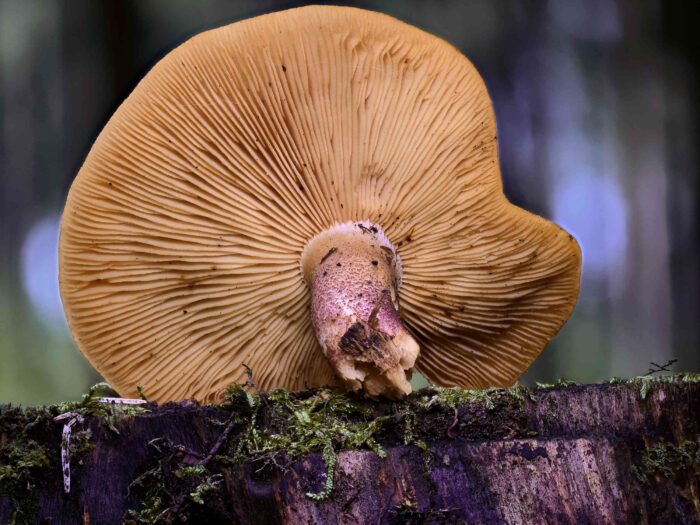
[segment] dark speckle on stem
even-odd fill
[[[378,261],[374,260],[370,262],[372,263],[371,264],[375,266],[379,265],[378,264]]]
[[[322,257],[321,262],[322,263],[329,257],[334,253],[338,250],[337,249],[336,247],[333,247]]]

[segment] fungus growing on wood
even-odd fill
[[[135,397],[139,384],[151,400],[162,401],[192,397],[211,402],[231,383],[246,381],[244,363],[252,368],[260,388],[285,387],[291,389],[327,384],[337,377],[352,390],[398,398],[410,390],[408,379],[414,366],[434,383],[474,388],[513,384],[569,317],[579,292],[580,252],[575,239],[554,224],[510,204],[503,194],[497,158],[496,125],[487,89],[471,63],[447,42],[385,15],[346,7],[312,6],[261,16],[200,34],[168,54],[148,73],[105,126],[71,187],[64,212],[60,242],[60,287],[69,324],[80,350],[120,394]]]

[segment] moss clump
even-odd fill
[[[140,510],[129,509],[125,514],[122,521],[126,525],[154,524],[173,504],[172,497],[166,486],[166,481],[163,467],[160,461],[156,467],[143,473],[130,484],[127,496],[134,492],[140,492],[143,494],[140,502]],[[155,450],[161,451],[156,445]],[[149,445],[154,446],[153,441]]]
[[[0,406],[0,495],[9,498],[18,521],[30,521],[36,517],[37,508],[36,497],[36,486],[42,483],[59,486],[61,477],[61,429],[71,418],[56,422],[55,417],[68,412],[86,418],[95,417],[112,430],[118,433],[118,425],[125,415],[145,414],[148,410],[141,406],[100,403],[99,396],[107,393],[109,386],[101,382],[91,388],[80,401],[42,407]],[[72,461],[93,448],[91,431],[77,424],[73,426],[68,453]],[[46,445],[54,440],[58,441],[53,446]]]
[[[223,429],[221,446],[194,464],[182,462],[189,455],[178,446],[161,439],[149,443],[156,456],[157,464],[134,481],[129,488],[130,493],[141,493],[139,510],[128,510],[123,522],[129,524],[151,524],[174,519],[182,519],[193,512],[193,506],[205,506],[210,513],[220,496],[222,481],[221,467],[249,462],[257,463],[256,474],[274,466],[284,468],[278,461],[282,455],[293,461],[314,452],[321,453],[325,465],[326,477],[322,491],[306,493],[309,498],[320,501],[329,497],[334,487],[334,476],[339,451],[366,448],[385,458],[385,452],[374,438],[375,433],[391,418],[387,416],[376,417],[372,409],[353,399],[344,391],[326,388],[293,394],[281,389],[266,393],[253,393],[246,391],[243,385],[234,385],[228,389],[226,402],[220,407],[231,411],[231,417],[227,423],[211,420],[218,426],[228,427],[232,421],[236,430],[226,437]]]
[[[157,465],[142,474],[131,483],[128,490],[128,497],[138,496],[139,508],[127,510],[121,521],[126,525],[134,525],[164,523],[171,523],[178,520],[186,522],[193,513],[205,523],[210,519],[218,523],[221,515],[216,513],[223,504],[223,495],[221,491],[223,476],[219,473],[214,473],[202,462],[191,464],[193,459],[183,447],[174,444],[163,438],[158,438],[149,442],[149,447],[154,454]]]
[[[634,384],[640,386],[640,397],[645,400],[647,396],[651,391],[654,385],[668,383],[688,382],[693,383],[700,382],[700,373],[685,372],[669,375],[663,375],[657,376],[653,375],[649,375],[627,378],[614,377],[600,384]],[[536,383],[536,390],[539,389],[560,387],[577,386],[576,382],[562,378],[553,384]]]
[[[471,403],[483,404],[488,411],[493,410],[499,401],[522,408],[526,397],[536,402],[535,394],[528,388],[521,386],[505,388],[490,387],[482,390],[467,390],[456,387],[431,387],[418,393],[421,397],[421,402],[426,409],[436,404],[451,408]]]
[[[109,384],[102,382],[92,386],[79,402],[65,402],[60,404],[55,407],[48,408],[58,410],[58,414],[70,412],[85,418],[90,417],[98,418],[100,422],[113,432],[119,434],[119,425],[125,420],[123,416],[134,416],[148,413],[149,409],[141,405],[105,402],[101,401],[101,397],[106,396],[113,397],[117,395],[111,388]]]
[[[17,440],[0,448],[0,495],[8,496],[14,509],[14,518],[26,519],[36,515],[38,509],[36,497],[36,479],[39,479],[42,470],[49,466],[49,460],[43,447],[34,440],[21,441]]]
[[[0,495],[9,498],[14,510],[14,517],[23,522],[37,514],[36,487],[39,481],[45,477],[45,471],[50,464],[49,452],[36,438],[35,434],[41,434],[48,422],[43,409],[16,407],[0,408]]]
[[[652,389],[654,385],[658,384],[684,382],[695,383],[700,382],[700,374],[696,373],[686,372],[671,375],[659,376],[648,375],[627,379],[613,378],[607,383],[616,384],[626,383],[631,384],[640,384],[640,396],[644,400]]]
[[[205,496],[212,491],[217,492],[223,479],[222,475],[216,474],[206,477],[204,481],[200,482],[188,496],[193,502],[199,505],[204,505],[205,501]]]
[[[353,400],[344,392],[336,389],[324,388],[312,392],[306,396],[296,396],[285,390],[277,389],[268,394],[251,394],[238,384],[229,389],[227,393],[230,405],[236,410],[236,420],[243,428],[231,448],[230,458],[217,458],[237,462],[247,460],[271,462],[282,452],[293,461],[312,452],[321,452],[326,470],[326,480],[323,490],[317,493],[309,492],[306,496],[319,501],[327,498],[333,490],[333,479],[339,451],[365,448],[373,451],[381,457],[387,456],[373,436],[391,418],[387,416],[373,418],[373,410]],[[260,424],[262,414],[265,424]]]
[[[427,469],[427,473],[430,473],[432,469],[432,456],[429,448],[426,442],[420,439],[416,436],[415,430],[418,426],[418,418],[416,413],[405,407],[404,410],[400,412],[400,418],[404,425],[403,438],[403,444],[407,446],[412,445],[417,447],[423,451]]]
[[[536,382],[536,389],[554,388],[563,387],[578,386],[576,382],[565,378],[561,378],[554,383],[542,383]]]
[[[648,482],[648,476],[653,475],[675,480],[680,473],[688,473],[700,478],[700,434],[693,440],[682,440],[677,444],[667,442],[662,438],[644,453],[641,459],[642,467],[633,467],[633,471],[638,479],[644,483]]]

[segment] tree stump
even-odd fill
[[[607,523],[700,523],[700,384],[695,374],[682,377],[643,378],[606,384],[528,389],[494,389],[478,392],[426,388],[401,402],[358,400],[327,390],[314,390],[287,396],[283,407],[274,396],[249,395],[240,390],[232,402],[219,406],[199,406],[193,401],[159,406],[148,404],[146,413],[130,414],[117,407],[95,413],[93,400],[80,405],[34,409],[0,406],[0,523],[147,523],[342,524],[466,523],[470,524]],[[299,455],[304,445],[281,436],[291,428],[317,451]],[[332,406],[343,407],[343,425],[335,423]],[[64,427],[71,422],[71,440],[66,448]],[[66,464],[69,468],[70,493],[64,489]],[[286,451],[275,450],[273,443],[286,444]],[[313,430],[314,420],[324,425]],[[71,415],[55,419],[67,410]],[[61,461],[62,439],[65,458]],[[330,427],[335,434],[323,434]]]

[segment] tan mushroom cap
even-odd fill
[[[200,34],[168,54],[151,70],[111,118],[93,146],[70,191],[64,211],[60,243],[60,287],[68,321],[81,352],[121,395],[134,397],[140,384],[149,398],[160,402],[191,397],[213,401],[229,383],[245,381],[244,363],[251,367],[259,387],[296,389],[332,382],[332,371],[319,349],[309,317],[309,293],[300,269],[300,257],[309,239],[335,224],[354,220],[380,224],[402,259],[401,317],[422,346],[417,368],[435,384],[474,387],[513,384],[569,317],[579,292],[580,252],[575,239],[554,224],[510,204],[503,195],[497,158],[496,125],[487,89],[471,63],[447,42],[385,15],[352,8],[312,6],[261,16]]]

